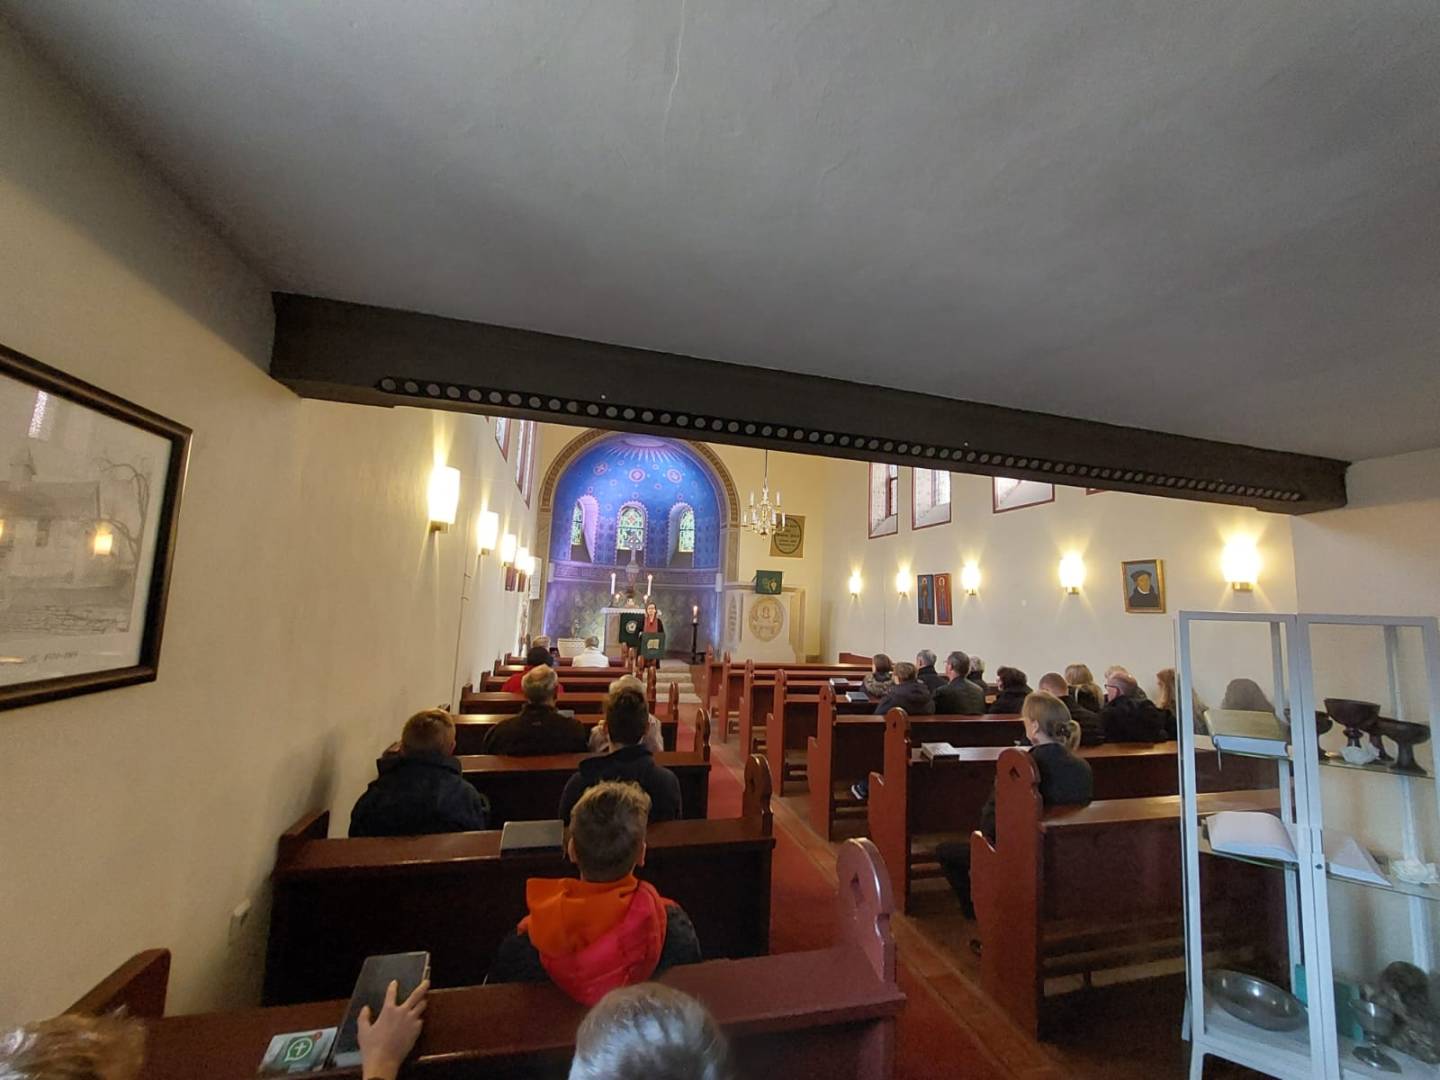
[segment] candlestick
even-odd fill
[[[653,574],[647,574],[647,598],[653,590]]]
[[[616,592],[616,573],[612,571],[610,578],[610,591],[613,597]]]
[[[698,605],[692,605],[692,620],[698,621]]]

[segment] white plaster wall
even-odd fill
[[[1249,510],[1112,492],[1087,496],[1082,489],[1059,487],[1052,503],[994,515],[988,477],[952,475],[952,523],[915,531],[910,529],[910,469],[900,469],[899,534],[867,540],[867,465],[837,461],[830,464],[824,553],[823,652],[888,652],[896,659],[908,659],[925,646],[942,656],[954,647],[983,656],[990,674],[1003,663],[1023,668],[1033,681],[1072,662],[1085,662],[1099,675],[1106,666],[1119,662],[1149,685],[1156,671],[1175,663],[1174,614],[1181,610],[1294,610],[1295,593],[1288,518]],[[1197,685],[1205,700],[1218,704],[1227,679],[1246,674],[1268,685],[1269,645],[1261,630],[1206,636],[1200,645],[1209,660],[1198,669]],[[1124,613],[1120,561],[1153,557],[1163,559],[1168,611],[1166,615]],[[921,626],[917,620],[913,575],[950,571],[955,595],[954,627]],[[1219,559],[1225,541],[1235,535],[1251,536],[1259,547],[1263,569],[1254,593],[1234,593],[1222,578]],[[1058,583],[1058,560],[1071,550],[1082,555],[1089,575],[1080,596],[1067,596]],[[963,563],[976,560],[983,576],[978,596],[966,598],[958,583]],[[858,569],[864,582],[858,599],[847,594],[847,578]],[[907,572],[909,596],[898,597],[894,577],[901,568]]]
[[[305,810],[331,805],[340,830],[379,750],[413,708],[451,699],[464,536],[429,537],[425,484],[437,456],[466,470],[465,514],[488,497],[516,523],[527,517],[508,472],[500,476],[485,421],[417,410],[378,410],[301,401],[264,374],[273,322],[266,288],[184,204],[0,23],[0,341],[191,426],[196,436],[182,512],[158,682],[0,714],[0,971],[0,1024],[55,1012],[132,953],[156,945],[175,950],[171,1009],[185,1011],[255,1001],[266,920],[266,882],[277,834]],[[473,655],[495,654],[518,609],[482,578],[481,593],[494,626],[470,641]],[[228,914],[246,898],[256,907],[238,941],[227,942]]]

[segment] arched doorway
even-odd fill
[[[716,580],[734,580],[738,563],[738,498],[729,472],[709,446],[645,435],[590,430],[576,438],[555,458],[542,484],[537,535],[548,564],[540,600],[542,630],[553,638],[603,634],[604,608],[615,603],[610,584],[622,598],[642,604],[648,585],[665,621],[671,652],[689,652],[692,614],[698,607],[698,649],[718,640],[719,604]]]

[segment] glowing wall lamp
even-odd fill
[[[518,539],[515,534],[505,533],[501,540],[500,551],[501,565],[507,567],[514,565],[518,547]]]
[[[95,556],[107,556],[111,554],[113,549],[113,533],[107,528],[102,526],[97,529],[94,536],[92,548]]]
[[[490,554],[495,548],[498,540],[500,520],[497,512],[489,510],[480,511],[477,522],[477,544],[480,555]]]
[[[1059,564],[1059,577],[1062,588],[1070,595],[1078,595],[1085,581],[1086,571],[1082,557],[1076,553],[1069,553],[1062,558]]]
[[[1253,591],[1260,569],[1260,557],[1253,540],[1248,538],[1236,538],[1227,542],[1222,552],[1221,562],[1223,575],[1234,591],[1241,592]]]
[[[907,568],[902,568],[896,571],[895,580],[895,588],[898,594],[903,597],[908,595],[909,576],[909,572]]]
[[[521,574],[528,575],[532,564],[531,556],[527,547],[521,546],[517,549],[515,560],[515,567]]]
[[[977,563],[971,562],[963,565],[960,576],[960,584],[966,594],[972,596],[977,595],[981,579],[980,570]]]
[[[430,527],[431,532],[447,532],[455,522],[459,499],[461,474],[458,468],[438,465],[433,469],[428,486],[428,496]]]
[[[849,594],[854,598],[858,597],[862,589],[863,581],[860,573],[857,569],[849,576],[848,583]]]

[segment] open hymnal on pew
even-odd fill
[[[1273,712],[1218,709],[1207,709],[1204,719],[1215,749],[1224,752],[1279,757],[1287,757],[1289,740],[1287,728]]]
[[[362,1057],[358,1042],[358,1018],[363,1007],[369,1006],[372,1018],[378,1017],[384,1005],[389,985],[392,981],[398,983],[396,1001],[403,1002],[429,977],[430,955],[427,951],[367,956],[357,981],[334,1045],[331,1064],[337,1068],[350,1068],[360,1065]]]
[[[957,757],[961,756],[959,748],[948,742],[923,742],[920,748],[921,756],[928,760],[933,760],[938,758]]]
[[[1294,863],[1298,858],[1290,829],[1274,815],[1261,812],[1228,811],[1215,814],[1205,820],[1211,849],[1218,853],[1254,857]],[[1328,829],[1324,835],[1324,851],[1331,875],[1349,880],[1387,886],[1390,882],[1371,853],[1353,835]]]

